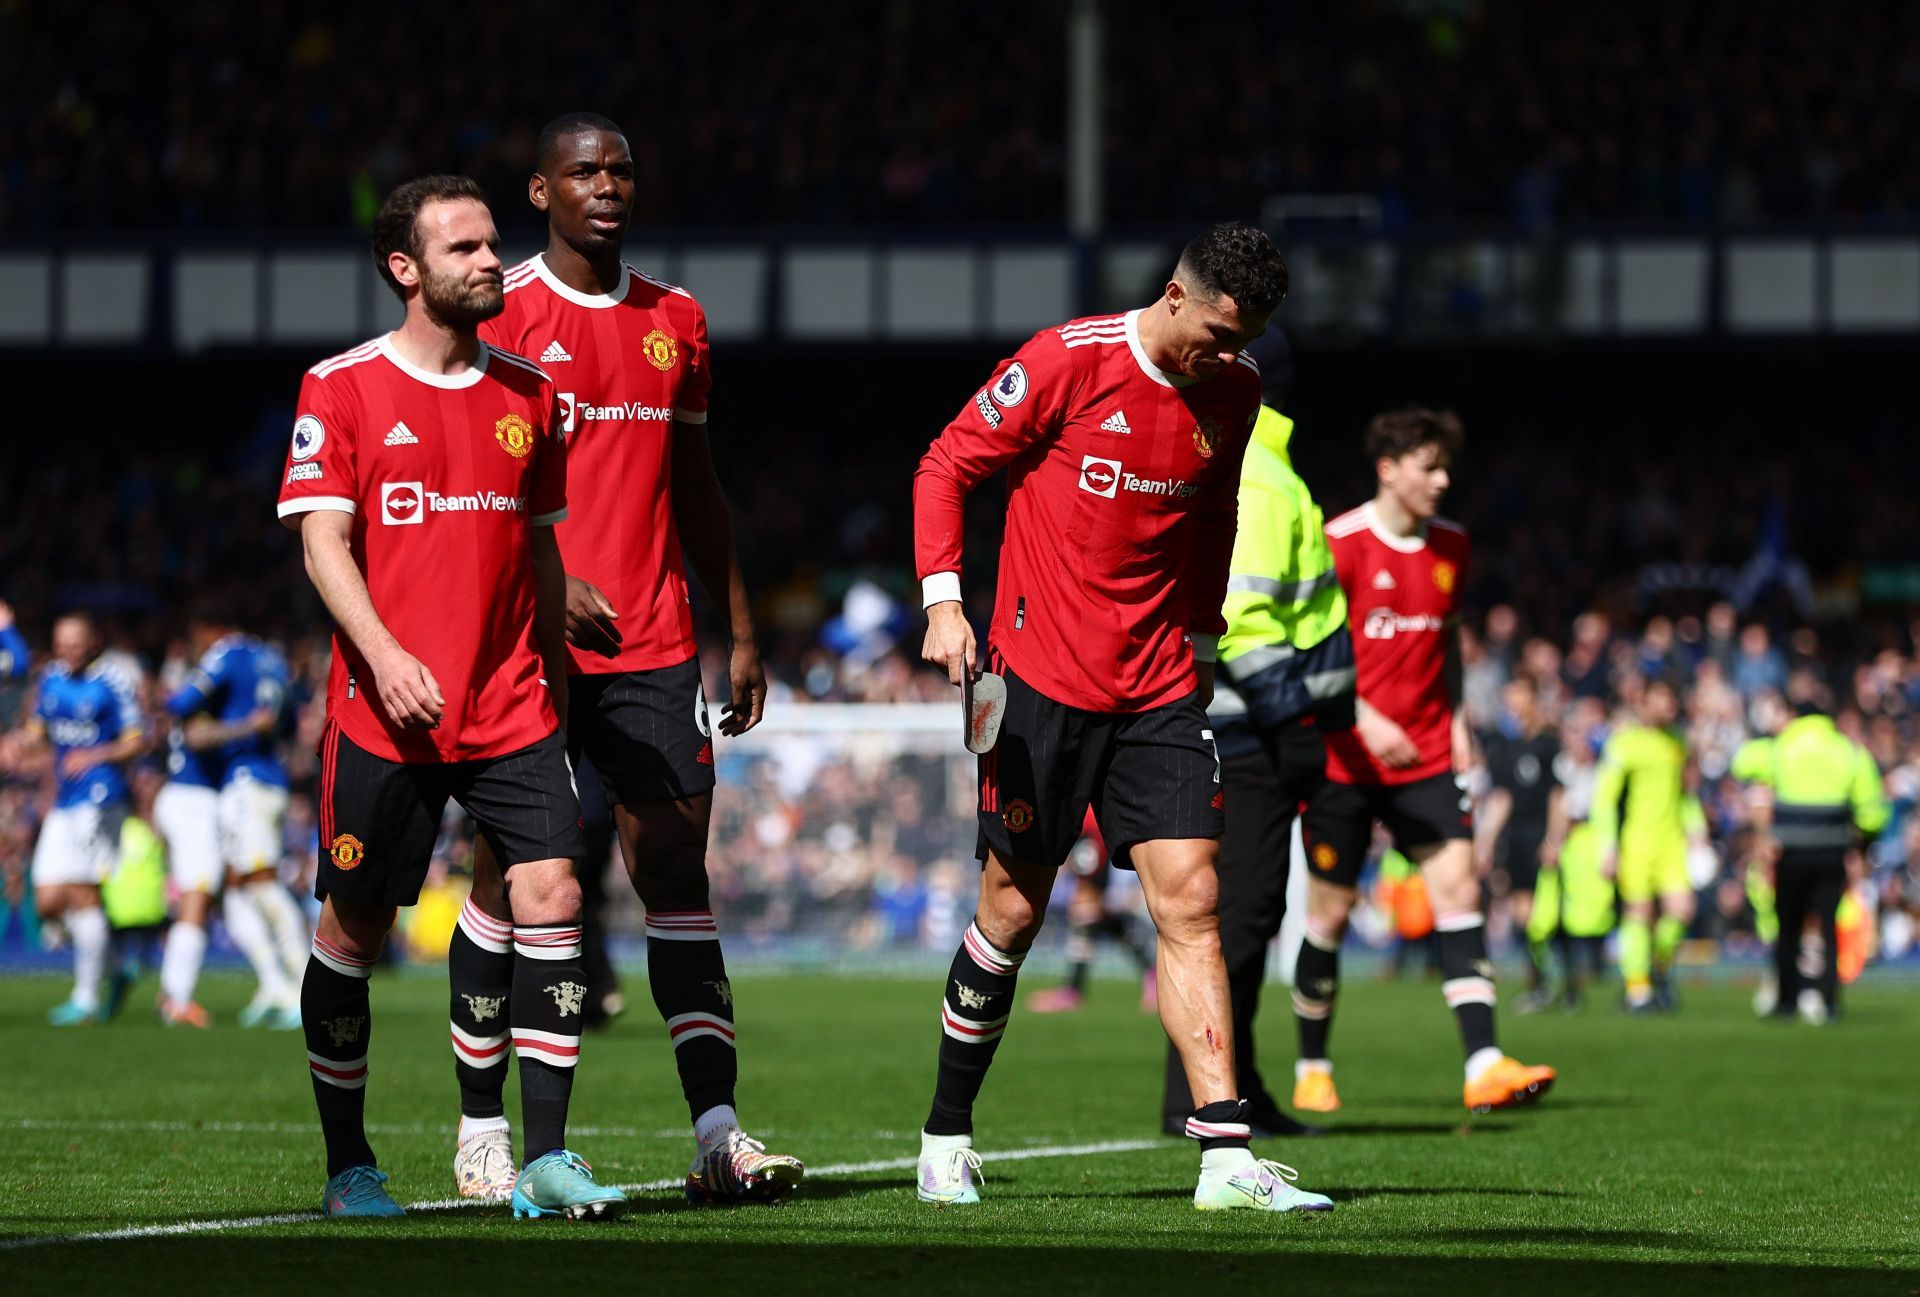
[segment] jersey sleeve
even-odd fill
[[[166,701],[166,710],[175,717],[183,719],[207,707],[218,686],[215,670],[217,666],[216,658],[223,655],[208,654],[189,672],[181,685]]]
[[[1049,329],[1029,340],[1014,356],[998,365],[990,379],[936,438],[920,461],[914,480],[914,538],[917,573],[923,584],[923,605],[959,599],[966,494],[1030,446],[1057,434],[1072,394],[1073,371],[1058,337]]]
[[[269,710],[278,715],[283,708],[289,684],[289,672],[285,660],[276,652],[262,652],[259,656],[254,687],[253,707],[257,711]]]
[[[529,500],[530,522],[535,526],[550,526],[567,518],[566,471],[567,441],[559,434],[563,424],[557,393],[550,389],[547,394],[548,411],[533,471]]]
[[[112,734],[102,736],[109,741],[142,734],[146,728],[138,697],[138,681],[134,674],[115,665],[101,671],[101,678],[106,684],[113,698],[113,717],[117,727]]]
[[[711,357],[705,311],[694,302],[690,346],[685,375],[675,395],[673,414],[674,420],[702,426],[707,422],[711,385]]]
[[[360,492],[356,469],[355,434],[350,406],[339,380],[324,379],[310,372],[303,378],[277,510],[278,516],[290,526],[298,527],[300,514],[320,509],[355,513]]]
[[[1891,816],[1891,809],[1885,793],[1885,785],[1875,759],[1865,749],[1854,745],[1855,766],[1849,790],[1850,807],[1855,825],[1864,837],[1871,839],[1878,836],[1886,827]]]
[[[28,676],[31,654],[29,644],[17,625],[10,624],[0,628],[0,679],[18,679]]]
[[[1619,839],[1621,800],[1625,792],[1628,772],[1625,762],[1623,735],[1615,734],[1608,739],[1602,751],[1597,767],[1590,821],[1594,834],[1602,846],[1612,847]]]
[[[1747,783],[1768,783],[1772,772],[1773,759],[1772,755],[1773,739],[1750,739],[1737,748],[1729,771],[1736,780]]]

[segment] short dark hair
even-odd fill
[[[1450,410],[1437,412],[1426,407],[1408,406],[1380,414],[1371,421],[1365,433],[1364,444],[1369,461],[1376,461],[1382,458],[1397,459],[1414,453],[1428,445],[1435,445],[1449,458],[1457,454],[1464,440],[1463,426],[1457,415]]]
[[[1181,253],[1175,273],[1193,291],[1207,299],[1229,295],[1243,312],[1270,314],[1287,295],[1290,275],[1277,248],[1267,234],[1243,222],[1225,222],[1209,227],[1187,244]]]
[[[626,138],[626,132],[608,117],[590,111],[572,111],[553,118],[540,130],[535,149],[535,170],[543,173],[560,141],[588,132],[607,132]]]
[[[372,230],[372,251],[376,269],[387,284],[404,302],[405,290],[393,276],[387,261],[393,252],[402,252],[419,261],[423,253],[417,218],[426,205],[433,202],[467,199],[486,204],[485,192],[478,183],[466,176],[438,174],[420,177],[398,186],[386,196],[374,220]]]

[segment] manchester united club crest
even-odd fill
[[[1450,595],[1454,590],[1457,578],[1457,570],[1454,564],[1444,560],[1435,562],[1432,572],[1434,586],[1444,595]]]
[[[670,370],[678,362],[678,347],[676,342],[671,336],[660,330],[654,329],[642,341],[642,350],[654,367],[663,372]]]
[[[329,849],[330,856],[337,868],[343,871],[350,871],[358,866],[364,858],[365,851],[363,843],[355,836],[349,833],[341,833],[334,838]]]
[[[495,422],[496,440],[507,453],[515,458],[522,458],[529,454],[533,446],[534,438],[533,429],[527,420],[516,414],[507,414]]]
[[[1326,843],[1319,843],[1312,849],[1311,857],[1314,867],[1322,872],[1330,872],[1338,862],[1338,853],[1332,846]]]
[[[1034,811],[1032,806],[1024,800],[1016,799],[1009,804],[1003,814],[1003,820],[1009,830],[1015,833],[1026,831],[1034,823]]]
[[[1200,418],[1191,434],[1196,452],[1204,459],[1210,459],[1214,454],[1220,442],[1220,429],[1218,421],[1211,414]]]

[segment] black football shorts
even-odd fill
[[[1371,843],[1374,820],[1379,820],[1387,829],[1396,848],[1405,855],[1421,848],[1472,837],[1471,799],[1455,775],[1443,774],[1400,785],[1355,785],[1326,780],[1316,791],[1302,818],[1302,835],[1310,877],[1346,887],[1356,886]]]
[[[609,800],[618,804],[684,800],[711,791],[716,783],[711,727],[697,657],[675,666],[607,675],[574,675],[569,678],[568,743],[576,761],[583,752],[600,778]]]

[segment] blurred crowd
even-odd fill
[[[502,196],[521,191],[539,124],[567,108],[604,110],[628,127],[639,163],[636,217],[674,224],[1061,223],[1064,213],[1068,2],[793,6],[758,0],[723,5],[602,9],[436,1],[391,7],[0,5],[0,230],[343,228],[366,224],[383,190],[424,170],[463,170]],[[1121,225],[1254,211],[1272,193],[1352,193],[1376,198],[1385,224],[1470,222],[1531,231],[1581,221],[1719,223],[1910,220],[1920,213],[1920,10],[1886,0],[1810,5],[1651,0],[1575,6],[1508,0],[1390,0],[1367,4],[1217,0],[1179,7],[1107,0],[1103,77],[1109,217]]]

